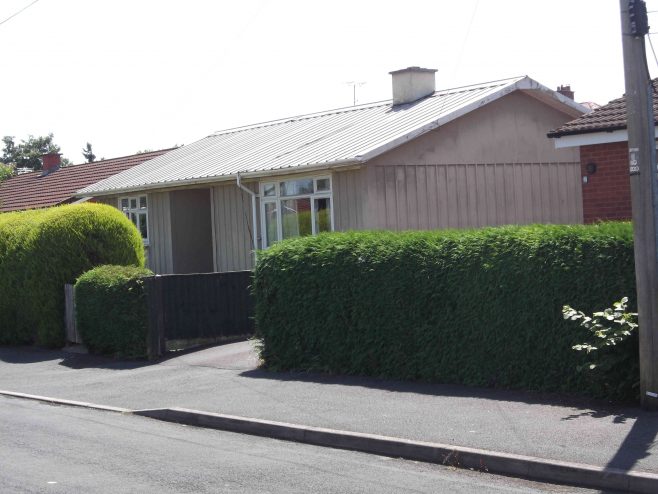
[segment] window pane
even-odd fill
[[[137,227],[137,216],[136,214],[131,212],[130,214],[130,218],[134,225],[135,224]]]
[[[146,209],[147,207],[147,203],[146,196],[140,196],[139,201],[139,205],[140,209]]]
[[[280,183],[280,196],[287,196],[307,194],[313,194],[313,179],[302,179],[300,180],[295,180],[283,182]]]
[[[129,198],[122,198],[121,201],[121,209],[124,210],[128,209],[129,204],[128,199]]]
[[[317,179],[316,182],[316,187],[317,192],[330,191],[330,179],[328,178],[324,178],[322,179]]]
[[[268,247],[278,240],[277,229],[277,214],[276,203],[266,203],[265,205],[266,239],[266,243]]]
[[[282,221],[283,239],[292,238],[292,237],[309,235],[312,233],[311,222],[311,202],[310,198],[303,198],[301,199],[281,200],[282,213],[281,215]]]
[[[139,216],[139,228],[141,235],[143,239],[147,239],[148,237],[147,224],[147,215],[144,213],[140,213]]]
[[[264,194],[264,196],[268,196],[268,197],[277,195],[276,194],[276,185],[274,184],[265,184],[263,188]]]
[[[315,200],[315,218],[317,233],[326,232],[331,231],[331,206],[329,198],[320,198]]]
[[[135,198],[130,198],[130,209],[137,209],[137,199]]]

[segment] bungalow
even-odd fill
[[[75,202],[79,200],[76,196],[76,192],[81,188],[90,185],[161,155],[176,148],[172,148],[156,151],[152,151],[133,155],[64,167],[60,167],[61,162],[59,154],[53,153],[43,156],[43,169],[14,176],[0,183],[0,212],[5,212],[48,207]]]
[[[127,212],[148,210],[148,256],[151,269],[158,273],[223,272],[253,268],[254,252],[285,238],[334,230],[367,229],[427,229],[544,222],[577,224],[583,221],[578,153],[573,149],[554,149],[545,132],[589,111],[569,97],[552,90],[525,76],[435,92],[435,70],[412,67],[392,72],[393,100],[300,116],[221,131],[80,190],[79,195],[100,197]]]
[[[579,154],[584,220],[585,224],[607,220],[628,220],[632,218],[631,197],[628,158],[628,139],[625,97],[621,97],[601,106],[590,113],[568,122],[547,133],[548,137],[554,139],[556,149],[562,150],[571,149],[578,150]],[[653,100],[654,115],[658,117],[658,96],[654,91]],[[656,132],[658,138],[658,126]]]

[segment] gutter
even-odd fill
[[[136,192],[141,192],[195,185],[208,185],[215,184],[219,182],[227,182],[235,179],[239,176],[243,178],[264,178],[272,176],[291,175],[311,172],[319,170],[328,170],[350,166],[360,166],[367,160],[362,157],[343,159],[325,163],[320,163],[309,165],[301,165],[269,170],[265,170],[250,172],[239,172],[233,174],[199,178],[179,180],[170,182],[160,182],[124,188],[107,189],[100,191],[76,192],[76,197],[98,197]]]

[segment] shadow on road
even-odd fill
[[[656,445],[656,438],[658,435],[658,413],[640,411],[631,429],[618,449],[613,457],[606,466],[610,468],[614,468],[626,471],[633,470],[635,466],[639,461],[652,455],[656,451],[653,451]]]
[[[0,361],[13,364],[29,364],[57,360],[65,357],[67,353],[60,351],[31,347],[0,347]]]
[[[497,401],[520,402],[529,404],[548,405],[573,408],[579,411],[562,420],[574,420],[580,417],[588,416],[598,418],[614,416],[613,423],[622,423],[628,418],[635,418],[641,412],[639,408],[630,405],[626,406],[612,404],[608,402],[571,394],[559,393],[535,392],[473,387],[463,385],[441,384],[378,379],[369,377],[349,376],[340,376],[318,373],[296,372],[275,372],[262,369],[243,371],[239,376],[257,379],[266,379],[280,381],[292,381],[345,386],[356,386],[399,393],[409,393],[438,396],[485,399]]]
[[[94,355],[75,353],[60,350],[56,350],[34,347],[0,347],[0,361],[12,364],[32,364],[46,362],[59,361],[58,364],[72,369],[93,368],[114,369],[118,370],[133,369],[153,364],[145,360],[118,360]]]

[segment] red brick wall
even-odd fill
[[[580,150],[581,168],[581,177],[588,176],[588,183],[582,183],[584,223],[591,223],[600,220],[631,220],[631,201],[627,142],[613,143],[581,146]],[[595,163],[597,167],[596,172],[588,175],[586,167],[588,163]]]

